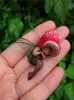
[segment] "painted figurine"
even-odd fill
[[[34,64],[34,68],[35,67],[33,72],[29,72],[28,75],[28,80],[31,80],[34,76],[43,66],[43,61],[42,60],[48,57],[49,56],[50,56],[54,57],[58,55],[60,51],[60,46],[59,41],[60,43],[59,37],[57,31],[53,30],[49,30],[44,33],[44,34],[40,39],[37,45],[38,46],[36,46],[28,40],[23,38],[20,39],[24,42],[24,47],[26,45],[30,46],[31,49],[27,56],[28,58],[29,64],[30,62],[33,66]],[[23,43],[19,41],[18,41],[17,43]]]

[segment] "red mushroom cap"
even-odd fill
[[[38,45],[41,49],[42,48],[46,47],[51,49],[51,53],[50,54],[51,56],[55,56],[59,54],[60,48],[59,41],[60,43],[58,32],[54,30],[49,30],[45,32],[45,33],[40,39],[38,43]]]

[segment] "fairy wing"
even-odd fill
[[[32,42],[27,39],[23,38],[21,38],[17,41],[15,42],[18,43],[23,49],[28,48],[32,49],[31,50],[35,48],[36,47]]]

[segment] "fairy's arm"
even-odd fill
[[[35,56],[39,55],[40,54],[41,54],[40,48],[38,47],[36,47],[33,51],[32,55],[33,54]]]

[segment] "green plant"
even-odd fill
[[[74,0],[0,0],[0,33],[0,52],[1,52],[5,49],[13,42],[24,34],[25,34],[31,30],[39,24],[47,20],[53,20],[56,24],[58,26],[62,25],[66,25],[70,30],[70,35],[68,37],[69,42],[70,40],[71,45],[71,49],[67,55],[63,58],[59,64],[64,70],[65,71],[65,75],[64,75],[63,79],[58,87],[55,91],[48,99],[49,100],[74,100],[74,40],[73,42],[74,38]]]

